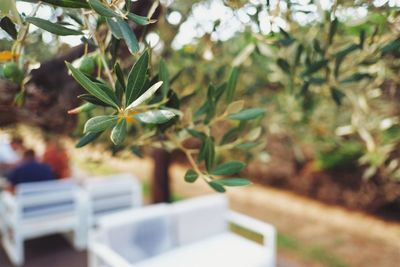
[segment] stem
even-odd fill
[[[91,36],[93,37],[93,40],[96,45],[100,51],[100,57],[102,61],[106,75],[109,81],[111,86],[114,86],[115,82],[110,69],[108,66],[105,56],[105,50],[103,45],[98,39],[96,33],[90,26],[88,19],[84,13],[82,11],[85,25],[89,31]]]
[[[167,134],[166,136],[171,140],[171,142],[175,144],[177,148],[184,152],[184,153],[188,160],[194,171],[207,182],[213,181],[212,180],[212,179],[206,175],[204,175],[202,171],[201,171],[196,163],[196,162],[192,155],[193,150],[191,149],[187,149],[184,147],[182,145],[175,137]]]

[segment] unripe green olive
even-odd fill
[[[17,79],[20,73],[20,71],[17,64],[14,62],[10,62],[3,65],[3,74],[5,78],[10,79]]]
[[[87,74],[92,74],[94,71],[96,67],[96,59],[93,57],[84,57],[81,61],[80,65],[79,70]]]

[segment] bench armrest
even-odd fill
[[[129,263],[119,255],[110,248],[103,244],[98,242],[92,242],[89,246],[89,253],[91,254],[90,257],[94,257],[96,260],[100,260],[105,263],[111,267],[135,267],[135,266]]]
[[[2,202],[1,205],[2,205],[1,210],[4,214],[4,218],[15,218],[16,215],[18,211],[16,210],[18,209],[17,200],[15,196],[11,193],[7,191],[3,191],[0,196],[1,196],[0,202],[1,201]]]
[[[276,252],[276,229],[272,225],[239,213],[233,211],[229,211],[227,215],[227,220],[232,223],[261,235],[263,238],[263,246],[267,248],[271,258],[273,260],[274,264],[270,266],[275,266]]]

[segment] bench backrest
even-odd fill
[[[199,197],[177,202],[171,205],[171,207],[174,219],[174,224],[176,228],[176,237],[178,245],[181,246],[190,243],[224,232],[228,230],[228,225],[226,219],[226,215],[228,211],[228,201],[225,195],[217,194]]]
[[[129,174],[119,174],[93,178],[88,179],[84,182],[83,186],[88,195],[91,206],[91,211],[95,217],[108,213],[132,208],[133,207],[141,206],[142,197],[141,188],[139,181]]]
[[[20,216],[23,218],[30,218],[50,215],[54,215],[62,213],[72,213],[76,211],[76,198],[78,187],[73,180],[63,180],[45,181],[41,182],[23,183],[16,186],[16,198],[18,207],[20,211]]]
[[[97,238],[102,242],[106,243],[113,250],[129,262],[134,263],[160,254],[176,246],[175,236],[172,218],[170,211],[170,207],[166,204],[159,204],[141,209],[137,209],[123,212],[104,217],[99,220],[98,229],[98,234]]]
[[[226,214],[228,211],[228,203],[225,195],[213,195],[181,201],[173,204],[157,204],[142,208],[116,213],[100,218],[96,232],[96,238],[98,242],[104,243],[130,263],[134,263],[157,255],[167,251],[175,247],[184,245],[190,243],[227,231],[228,227],[226,220]]]

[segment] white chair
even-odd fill
[[[89,227],[96,226],[99,219],[104,216],[113,213],[138,207],[142,205],[142,186],[138,179],[129,174],[119,174],[115,175],[98,177],[93,177],[85,180],[82,185],[83,190],[87,193],[88,201],[88,217]]]
[[[24,241],[30,239],[56,233],[61,233],[70,234],[68,237],[76,249],[85,249],[86,233],[87,233],[85,217],[85,201],[84,196],[75,182],[68,180],[59,180],[55,181],[51,181],[28,183],[21,184],[16,186],[15,195],[8,192],[2,192],[1,197],[2,207],[3,225],[1,230],[2,238],[2,244],[13,265],[19,266],[24,263]]]
[[[275,228],[268,224],[228,210],[227,198],[223,195],[213,195],[183,201],[173,204],[164,204],[154,205],[131,211],[122,213],[117,216],[104,217],[100,220],[98,228],[93,234],[89,243],[89,267],[205,267],[218,267],[222,266],[237,267],[274,267],[276,262],[275,242],[276,237]],[[230,231],[230,223],[257,233],[262,237],[262,244],[257,243]]]

